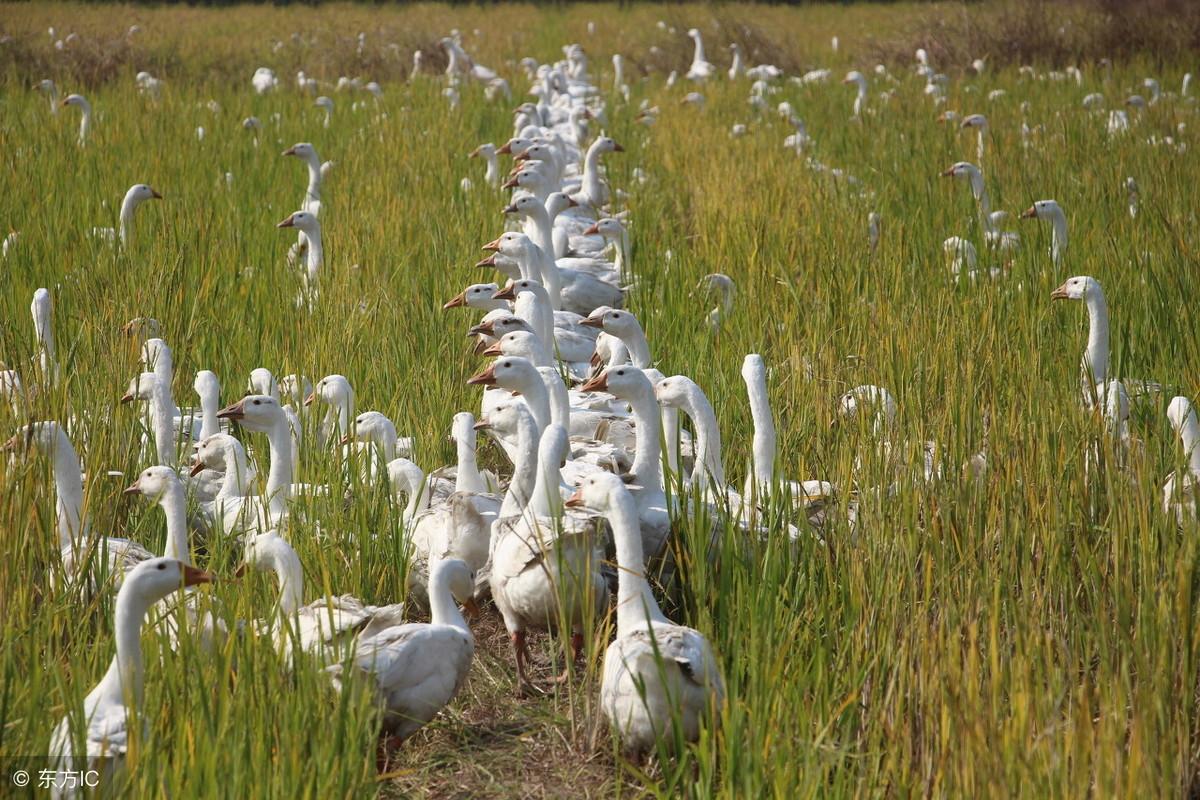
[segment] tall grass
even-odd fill
[[[771,367],[782,473],[868,487],[890,479],[883,463],[854,474],[854,457],[870,447],[868,426],[830,427],[839,395],[860,382],[887,385],[900,402],[899,439],[939,441],[947,467],[945,480],[863,505],[860,525],[786,543],[781,524],[761,543],[729,529],[709,563],[707,520],[679,521],[688,584],[682,618],[713,638],[730,695],[719,726],[679,760],[639,770],[615,758],[595,704],[602,624],[582,679],[545,699],[514,702],[508,644],[493,618],[478,625],[479,657],[464,696],[406,748],[398,775],[376,782],[369,701],[359,692],[336,698],[315,666],[290,671],[268,643],[241,636],[216,655],[187,644],[177,656],[148,647],[146,716],[151,726],[132,771],[136,795],[239,797],[491,794],[793,797],[887,793],[957,796],[1181,795],[1193,791],[1197,759],[1196,533],[1158,514],[1159,485],[1182,458],[1157,401],[1138,408],[1133,427],[1148,447],[1131,481],[1114,470],[1085,476],[1082,454],[1101,426],[1077,409],[1077,368],[1087,326],[1079,306],[1050,303],[1049,292],[1071,274],[1093,274],[1109,293],[1117,374],[1157,379],[1191,395],[1200,360],[1191,309],[1198,243],[1194,106],[1168,100],[1148,110],[1134,135],[1113,140],[1079,102],[1091,90],[1116,101],[1149,74],[1135,61],[1074,86],[999,70],[951,87],[948,108],[989,114],[994,140],[984,167],[994,204],[1014,212],[1048,196],[1067,209],[1072,241],[1064,267],[1050,265],[1048,229],[1022,224],[1023,246],[1003,282],[955,285],[940,249],[949,234],[982,238],[967,188],[936,173],[974,152],[974,138],[940,124],[919,80],[903,69],[892,101],[851,124],[849,89],[784,85],[771,101],[789,100],[807,123],[818,159],[855,175],[869,194],[814,170],[780,146],[788,126],[746,105],[747,85],[707,85],[704,110],[678,105],[685,88],[665,89],[660,73],[634,84],[630,107],[609,95],[608,131],[628,148],[608,166],[612,185],[629,193],[638,286],[630,297],[664,373],[688,373],[710,394],[720,420],[730,475],[740,482],[749,458],[750,418],[739,370],[744,353],[760,352]],[[340,7],[208,10],[5,5],[3,27],[35,62],[7,60],[0,99],[1,223],[21,234],[0,275],[0,355],[26,373],[33,342],[27,307],[35,287],[51,288],[64,382],[17,416],[0,409],[0,432],[33,417],[87,420],[87,505],[94,527],[163,547],[162,513],[119,492],[147,461],[135,413],[116,402],[139,366],[118,326],[133,316],[156,316],[176,354],[176,397],[188,406],[193,371],[212,368],[235,399],[252,367],[351,378],[361,409],[382,409],[416,442],[416,461],[431,468],[454,458],[445,438],[453,411],[478,405],[465,380],[479,366],[463,339],[468,317],[439,307],[480,274],[470,266],[502,226],[501,201],[466,152],[509,135],[509,113],[466,86],[461,110],[448,112],[436,77],[401,84],[412,50],[458,26],[470,51],[522,88],[516,58],[553,59],[570,40],[583,43],[607,92],[612,52],[648,53],[651,44],[687,64],[681,33],[690,24],[713,33],[745,9],[579,7],[569,10]],[[54,590],[53,480],[44,461],[15,459],[0,466],[0,756],[43,754],[55,722],[91,688],[112,656],[111,601]],[[397,516],[379,490],[352,484],[310,437],[301,464],[305,481],[331,483],[336,500],[313,500],[294,538],[311,595],[351,592],[371,602],[399,599],[403,585]],[[902,28],[911,7],[755,9],[757,32],[800,67],[869,67],[868,42]],[[279,151],[301,140],[338,163],[323,192],[326,262],[320,306],[311,316],[293,309],[298,277],[282,263],[291,236],[274,228],[301,200],[305,171]],[[52,51],[45,27],[115,42],[134,20],[143,27],[114,71],[94,74]],[[289,82],[298,67],[324,80],[358,74],[384,82],[384,101],[340,93],[331,128]],[[133,244],[119,253],[87,236],[92,225],[111,225],[126,187],[149,182],[167,198],[139,210]],[[74,114],[49,115],[30,62],[69,91],[86,84],[97,112],[92,142],[78,149]],[[266,616],[275,592],[259,576],[211,589],[229,621]],[[713,336],[697,281],[717,270],[737,281],[735,313]],[[983,444],[986,416],[991,473],[981,485],[960,480],[957,467]],[[248,77],[258,65],[274,65],[286,86],[276,95],[253,96]],[[240,555],[233,542],[209,542],[203,563],[228,576]],[[167,81],[159,104],[135,94],[132,74],[145,67]],[[1142,187],[1142,213],[1129,219],[1122,182],[1132,174]],[[649,131],[632,122],[643,97],[663,109]],[[874,209],[883,219],[879,250],[868,251],[866,217]],[[1151,134],[1188,143],[1185,155],[1145,143]],[[1172,89],[1190,64],[1176,63],[1156,73]],[[240,123],[253,114],[265,124],[257,141]],[[368,62],[348,42],[368,30]],[[750,123],[748,137],[729,139],[733,122]],[[1040,127],[1024,148],[1021,122]],[[543,645],[540,666],[562,652]],[[714,33],[709,58],[725,61]]]

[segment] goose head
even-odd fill
[[[654,385],[655,396],[659,404],[667,407],[678,408],[684,408],[687,404],[692,388],[696,385],[688,378],[681,375],[665,377]]]
[[[11,452],[21,452],[33,449],[45,454],[54,454],[61,440],[70,443],[64,430],[57,421],[39,421],[30,423],[19,428],[17,433],[0,445],[0,450]]]
[[[469,285],[461,292],[443,305],[443,310],[461,307],[467,307],[491,310],[496,307],[494,295],[500,290],[496,283],[482,283]]]
[[[135,184],[129,188],[123,200],[123,204],[132,207],[139,205],[144,202],[154,199],[162,199],[163,196],[157,191],[148,185],[144,184]]]
[[[504,288],[494,293],[492,300],[502,300],[515,301],[519,294],[526,293],[532,294],[540,301],[549,303],[549,294],[541,282],[533,279],[522,279],[508,282]]]
[[[475,582],[474,574],[466,563],[459,559],[438,559],[431,564],[429,582],[430,586],[441,585],[447,586],[455,601],[466,608],[470,612],[477,611],[474,600]]]
[[[585,326],[599,329],[605,332],[623,339],[637,334],[642,330],[639,322],[633,314],[626,310],[601,307],[595,310],[580,323]]]
[[[510,189],[518,188],[535,191],[544,187],[546,179],[542,172],[532,164],[526,164],[502,184],[502,188]]]
[[[528,148],[536,143],[533,139],[522,137],[512,137],[496,151],[499,154],[507,154],[515,156],[522,154]],[[522,108],[528,106],[529,111],[521,113],[536,113],[536,108],[531,104],[524,104]]]
[[[490,143],[481,144],[469,153],[468,157],[473,158],[482,157],[480,158],[490,159],[495,157],[497,153],[497,149],[495,145]]]
[[[278,383],[278,392],[284,396],[288,397],[292,402],[298,403],[302,403],[307,396],[312,392],[312,385],[308,378],[301,375],[294,374],[290,374],[280,379]]]
[[[530,195],[526,195],[514,201],[503,209],[503,213],[510,214],[517,214],[524,217],[546,210],[545,205],[534,196]]]
[[[312,392],[305,398],[304,405],[308,406],[313,404],[318,399],[330,405],[340,406],[347,403],[352,399],[354,394],[349,380],[341,374],[331,374],[319,380]]]
[[[491,250],[509,258],[520,259],[528,254],[533,241],[524,233],[510,231],[503,234],[483,247],[484,250]]]
[[[367,411],[359,414],[355,419],[355,424],[351,433],[346,435],[343,439],[342,444],[347,444],[353,439],[368,442],[380,442],[386,439],[397,437],[394,424],[384,413],[376,411]]]
[[[1034,218],[1043,220],[1050,219],[1059,216],[1065,216],[1064,212],[1055,200],[1041,200],[1033,203],[1030,208],[1022,212],[1020,216],[1023,219],[1030,219]]]
[[[312,144],[306,142],[302,142],[294,145],[283,151],[281,155],[297,157],[307,161],[318,161],[319,159],[316,150]]]
[[[209,370],[201,370],[196,373],[193,384],[193,388],[196,394],[202,398],[219,398],[220,384],[216,374]]]
[[[226,452],[230,449],[241,449],[242,445],[235,437],[224,433],[217,433],[204,438],[196,446],[191,472],[193,476],[206,469],[215,469],[219,471],[224,471],[226,463]]]
[[[883,387],[871,385],[861,385],[850,390],[839,399],[839,412],[842,419],[853,419],[868,410],[875,410],[876,425],[881,421],[886,424],[891,424],[897,411],[895,401],[890,392]]]
[[[557,159],[557,155],[553,147],[547,143],[538,143],[532,145],[524,150],[521,154],[515,156],[514,162],[553,162]]]
[[[620,476],[610,472],[599,472],[589,475],[581,481],[571,496],[565,501],[565,505],[570,508],[591,510],[603,514],[615,508],[619,499],[629,493],[631,487],[627,486]]]
[[[132,379],[125,394],[121,397],[120,402],[126,404],[135,401],[149,401],[153,396],[153,391],[157,383],[157,375],[152,372],[144,372]]]
[[[123,495],[139,495],[153,501],[161,497],[167,492],[177,487],[182,488],[182,484],[178,475],[170,466],[151,466],[144,470],[132,484],[123,491]]]
[[[314,102],[314,106],[323,109],[327,114],[332,113],[334,105],[332,99],[327,96],[319,96]]]
[[[643,370],[630,366],[623,365],[606,369],[599,375],[587,381],[579,389],[584,392],[603,391],[629,403],[645,397],[654,398],[653,386]]]
[[[971,114],[964,118],[961,123],[960,128],[964,129],[971,128],[982,130],[988,128],[988,122],[986,116],[982,114]]]
[[[1075,276],[1068,279],[1051,293],[1051,299],[1056,300],[1066,299],[1075,300],[1086,300],[1102,295],[1101,287],[1095,279],[1089,276]]]
[[[499,386],[513,392],[527,392],[529,387],[542,385],[540,375],[532,362],[525,358],[517,356],[505,356],[497,359],[484,370],[468,379],[468,385]]]
[[[601,153],[624,152],[624,147],[610,137],[602,136],[595,141],[589,149],[594,152]]]
[[[584,230],[584,235],[599,235],[608,240],[619,240],[624,234],[624,227],[620,221],[614,218],[605,218],[598,221]]]
[[[689,28],[686,35],[694,40],[698,40],[701,38],[701,34],[699,30],[695,28]]]
[[[959,179],[968,179],[974,181],[977,175],[982,177],[982,174],[977,167],[969,162],[961,161],[944,170],[941,174],[942,177],[951,177]]]
[[[843,84],[853,84],[859,87],[860,91],[866,89],[867,84],[867,80],[863,73],[856,70],[852,70],[846,74],[842,81]]]
[[[295,211],[275,226],[278,228],[296,228],[308,234],[318,232],[320,228],[320,224],[316,216],[306,211]]]
[[[277,399],[268,395],[248,395],[237,402],[219,411],[217,415],[219,419],[230,419],[250,431],[260,433],[272,432],[282,422],[286,423],[286,417]]]
[[[162,330],[158,320],[150,317],[135,317],[122,325],[120,330],[123,335],[136,341],[143,345],[149,338],[160,338]]]
[[[515,330],[504,334],[493,344],[480,354],[487,356],[518,356],[529,359],[534,361],[536,355],[545,353],[544,345],[534,332],[523,330]]]
[[[518,400],[514,400],[499,404],[488,411],[484,418],[474,424],[474,431],[491,431],[503,437],[511,437],[516,435],[523,420],[532,423],[531,412],[526,404]]]
[[[70,94],[62,101],[62,105],[66,107],[70,106],[77,107],[86,112],[90,112],[91,108],[89,101],[83,96],[79,94]]]
[[[183,587],[213,582],[215,579],[213,575],[172,558],[162,557],[145,560],[125,574],[120,591],[121,596],[136,596],[149,604],[167,597]]]
[[[532,327],[523,319],[514,315],[509,314],[495,317],[491,319],[487,319],[469,330],[468,336],[482,335],[498,339],[511,332],[518,331],[533,332]],[[482,354],[484,348],[478,348],[475,354]]]
[[[273,571],[277,565],[290,557],[295,559],[295,552],[287,542],[274,530],[270,530],[247,537],[244,541],[242,561],[235,574],[239,577],[243,576],[248,568],[263,571]]]
[[[249,393],[269,395],[276,398],[280,396],[277,382],[272,372],[268,368],[260,367],[252,370],[249,377],[247,388]]]
[[[552,220],[559,214],[569,208],[578,206],[578,203],[567,194],[561,191],[549,194],[546,199],[545,208]]]

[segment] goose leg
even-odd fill
[[[544,693],[528,679],[526,665],[528,657],[525,631],[516,631],[511,634],[517,669],[517,695],[527,697]]]
[[[397,736],[384,733],[380,735],[377,751],[376,761],[377,773],[383,773],[387,771],[392,755],[402,742],[402,738]]]

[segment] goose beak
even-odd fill
[[[133,392],[126,392],[120,399],[120,404],[127,404],[131,402],[135,399]]]
[[[480,355],[491,356],[499,356],[503,355],[503,351],[500,342],[496,342],[482,351]]]
[[[589,364],[593,367],[598,367],[602,365],[602,360],[600,356],[597,352],[593,352],[589,359]]]
[[[577,207],[580,205],[573,197],[567,196],[568,205],[567,206],[568,208]]]
[[[462,606],[465,617],[470,620],[478,618],[481,614],[480,608],[473,597],[467,600]]]
[[[287,218],[280,222],[275,226],[278,228],[285,228],[294,227],[294,214],[290,214]]]
[[[461,292],[443,305],[443,310],[446,310],[459,307],[466,305],[466,293],[465,292]]]
[[[1036,218],[1037,215],[1036,206],[1032,206],[1021,213],[1020,216],[1021,219],[1025,219]]]
[[[1065,282],[1064,284],[1053,290],[1050,296],[1052,300],[1062,300],[1069,299],[1068,288]]]
[[[968,121],[964,120],[959,127],[963,129],[967,128],[972,127],[972,123]]]
[[[61,102],[60,106],[64,108],[69,106],[69,101],[65,99]]]
[[[621,144],[614,142],[614,152],[624,152],[625,148]]]
[[[284,156],[292,156],[296,155],[295,147],[292,146],[283,151],[281,155]]]
[[[481,148],[477,147],[468,154],[468,158],[475,158],[479,156]]]
[[[496,264],[495,259],[495,255],[482,259],[476,263],[475,267],[494,267]]]
[[[219,411],[217,415],[218,419],[229,419],[236,420],[244,418],[245,413],[244,399]]]
[[[598,235],[599,231],[598,224],[593,224],[583,231],[583,235]]]
[[[512,150],[511,146],[511,142],[507,142],[497,150],[497,154],[511,154]]]
[[[514,157],[514,162],[524,162],[529,160],[528,150],[521,154]]]
[[[603,330],[603,324],[602,317],[593,317],[589,316],[580,321],[580,324],[584,326]]]
[[[310,394],[305,398],[304,402],[304,406],[311,406],[315,402],[316,398],[315,392],[310,392]]]
[[[157,199],[163,199],[163,195],[156,190],[152,188],[150,189],[152,198]]]
[[[940,173],[940,177],[954,177],[954,168],[950,167]]]
[[[126,488],[122,491],[122,495],[133,495],[141,493],[141,489],[139,481],[135,480],[135,482]]]
[[[502,185],[502,188],[507,189],[515,188],[519,185],[517,177],[513,176],[515,177],[511,178]]]
[[[497,252],[500,250],[500,239],[498,238],[483,245],[482,249],[486,251],[490,251]]]
[[[350,444],[353,440],[351,434],[346,434],[341,437],[340,441],[340,445],[344,446]]]
[[[502,210],[502,214],[516,214],[518,210],[514,204],[510,204]]]
[[[183,565],[183,586],[193,586],[205,583],[212,583],[215,579],[214,575],[196,568],[189,565]]]
[[[468,385],[481,385],[490,386],[496,384],[495,371],[495,364],[493,363],[484,370],[466,381]]]
[[[492,336],[495,328],[491,322],[484,322],[473,326],[469,330],[467,335],[472,336],[481,335]]]
[[[599,375],[592,378],[587,381],[580,387],[580,391],[586,392],[605,391],[608,389],[607,376],[607,370]]]
[[[473,424],[473,429],[476,431],[483,431],[492,429],[492,423],[482,420]]]
[[[492,300],[515,300],[516,298],[515,284],[510,284],[494,293]]]
[[[207,466],[201,461],[197,460],[192,466],[189,472],[190,475],[194,477],[200,474]]]
[[[564,505],[571,508],[584,508],[584,500],[580,490],[577,488],[565,502]]]

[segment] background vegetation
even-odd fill
[[[938,440],[947,466],[944,482],[904,490],[865,514],[855,535],[839,526],[817,543],[727,543],[718,567],[693,566],[686,620],[710,635],[725,667],[730,699],[719,730],[677,762],[641,772],[616,760],[596,718],[594,673],[543,700],[514,701],[508,647],[494,617],[478,624],[478,663],[460,700],[405,749],[401,771],[377,781],[366,698],[332,696],[316,669],[289,671],[268,645],[243,638],[215,657],[189,646],[147,669],[148,730],[134,773],[138,796],[500,796],[715,795],[1156,796],[1194,793],[1197,763],[1196,528],[1179,529],[1158,511],[1159,486],[1182,457],[1157,400],[1137,407],[1133,427],[1147,449],[1131,477],[1115,470],[1084,476],[1083,451],[1100,426],[1077,408],[1077,370],[1087,322],[1076,304],[1050,305],[1049,292],[1071,274],[1096,275],[1111,301],[1116,374],[1156,379],[1192,396],[1197,371],[1195,106],[1171,97],[1145,111],[1131,135],[1113,140],[1080,100],[1097,90],[1114,106],[1152,75],[1174,92],[1188,68],[1182,22],[1152,49],[1117,47],[1097,6],[636,7],[246,7],[229,10],[0,4],[0,156],[5,176],[0,223],[21,233],[0,274],[0,356],[23,371],[33,350],[28,304],[35,287],[51,288],[65,384],[27,412],[37,418],[88,417],[88,507],[96,527],[162,547],[162,512],[118,495],[147,458],[133,411],[116,405],[138,363],[118,326],[135,315],[158,317],[176,354],[176,397],[187,406],[194,370],[214,369],[232,400],[253,367],[351,378],[361,409],[382,409],[417,443],[417,461],[429,468],[452,461],[445,438],[454,409],[478,407],[465,379],[481,364],[465,348],[466,315],[440,311],[441,303],[478,278],[479,246],[502,230],[502,195],[485,188],[471,148],[510,135],[509,106],[488,104],[473,85],[453,113],[443,99],[436,39],[457,27],[469,52],[524,90],[517,59],[554,60],[569,41],[583,44],[607,101],[607,129],[628,151],[609,160],[610,183],[628,193],[638,286],[630,297],[664,372],[690,374],[714,400],[733,479],[744,476],[751,424],[738,369],[747,351],[768,360],[784,474],[871,486],[885,479],[881,469],[852,474],[870,428],[829,429],[839,395],[858,383],[881,383],[897,394],[904,437]],[[52,477],[45,462],[21,459],[0,465],[0,756],[42,754],[56,720],[91,688],[111,658],[111,601],[56,592]],[[949,234],[981,239],[969,191],[937,173],[975,152],[975,137],[943,124],[910,65],[917,44],[953,79],[945,108],[988,114],[993,138],[984,167],[994,205],[1015,212],[1050,196],[1067,208],[1072,244],[1062,267],[1049,263],[1049,230],[1024,222],[1023,245],[1004,280],[973,285],[952,282],[940,245]],[[747,105],[748,82],[705,85],[703,110],[679,105],[687,86],[664,87],[665,71],[686,68],[689,25],[704,31],[710,59],[725,67],[729,40],[794,73],[818,66],[869,71],[884,57],[899,83],[872,85],[872,113],[852,124],[849,87],[781,84],[771,103],[788,100],[807,123],[814,159],[856,176],[859,186],[833,178],[781,146],[790,126]],[[400,598],[396,516],[377,487],[351,486],[356,503],[314,503],[297,541],[312,595],[349,592],[375,602]],[[292,308],[297,278],[282,262],[291,236],[274,228],[302,199],[304,169],[279,151],[304,140],[337,163],[322,196],[326,257],[320,310],[308,317]],[[113,224],[124,191],[146,181],[166,197],[139,210],[134,244],[120,254],[88,237],[91,226]],[[298,68],[328,83],[345,74],[380,81],[385,98],[328,91],[337,104],[331,127],[291,80]],[[80,150],[71,108],[52,116],[34,84],[43,77],[88,94],[96,109],[92,141]],[[274,587],[261,576],[213,588],[229,620],[266,614]],[[717,336],[703,322],[715,299],[695,290],[701,275],[719,270],[737,280],[735,311]],[[306,481],[345,484],[340,467],[309,441],[302,468]],[[985,443],[992,469],[983,485],[960,481],[957,466]],[[239,557],[232,543],[209,542],[201,562],[228,576]],[[612,52],[632,61],[630,103],[610,93]],[[282,90],[260,98],[249,87],[256,66],[275,68]],[[160,102],[136,93],[133,75],[144,68],[166,82]],[[1130,219],[1123,182],[1133,175],[1142,188],[1141,214]],[[663,109],[652,130],[632,122],[642,98]],[[1080,65],[1083,84],[1045,79],[1049,67]],[[427,52],[430,74],[407,83],[413,48]],[[879,250],[868,251],[868,212],[882,215]],[[79,40],[57,51],[46,28]],[[992,62],[980,77],[966,74],[974,57]],[[253,114],[265,124],[258,137],[240,124]],[[0,410],[0,432],[24,421]]]

